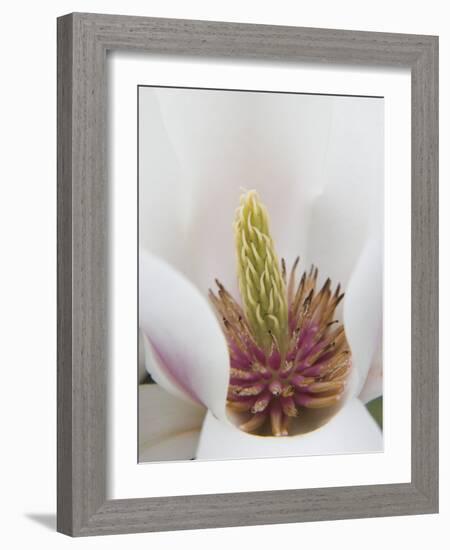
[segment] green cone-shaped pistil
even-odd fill
[[[249,191],[241,197],[234,227],[238,262],[238,276],[240,291],[247,319],[260,346],[269,351],[275,341],[281,351],[285,348],[288,318],[285,283],[269,230],[269,223],[267,211],[255,191]]]

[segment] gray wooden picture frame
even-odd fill
[[[58,430],[57,531],[75,536],[235,526],[430,513],[438,512],[438,70],[438,37],[427,36],[198,21],[75,13],[58,18]],[[412,478],[411,483],[137,499],[108,500],[106,496],[106,413],[108,357],[108,299],[107,295],[108,235],[108,189],[106,147],[106,53],[110,50],[131,50],[159,54],[202,56],[388,66],[410,68],[412,77],[412,236]]]

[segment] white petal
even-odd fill
[[[383,448],[383,443],[381,431],[364,406],[358,399],[352,398],[345,405],[328,423],[317,430],[304,435],[281,437],[264,437],[247,434],[227,423],[222,422],[216,419],[208,411],[202,430],[197,455],[197,459],[226,459],[303,456],[335,454],[363,453],[380,452]]]
[[[186,259],[187,249],[185,240],[186,236],[186,225],[189,218],[189,212],[191,201],[190,192],[186,185],[179,163],[163,121],[157,99],[152,92],[148,93],[149,88],[141,88],[139,95],[139,232],[140,246],[163,258],[180,270]]]
[[[201,426],[206,410],[197,406],[191,406],[173,397],[156,384],[144,384],[139,386],[139,461],[185,460],[195,458]]]
[[[173,396],[193,405],[202,406],[198,398],[187,387],[183,385],[173,373],[161,355],[159,355],[143,331],[141,339],[144,352],[145,369],[156,383]]]
[[[182,242],[191,247],[191,262],[187,258],[183,270],[203,292],[218,276],[231,292],[236,293],[235,259],[232,223],[242,189],[256,188],[268,207],[272,222],[272,229],[279,253],[290,262],[305,248],[311,203],[321,192],[323,185],[323,166],[331,120],[331,104],[328,97],[310,95],[175,89],[146,89],[145,93],[164,129],[163,135],[168,136],[179,164],[184,188],[189,190],[192,202],[187,208],[189,212],[185,233],[179,233],[180,225],[174,229]],[[152,192],[157,194],[159,188],[171,189],[171,175],[163,157],[151,159]],[[146,217],[146,230],[157,234],[161,227],[153,226],[152,217]],[[185,200],[174,191],[173,201]],[[150,164],[150,160],[143,156],[142,162]],[[159,125],[154,127],[154,132],[160,132]],[[199,250],[202,256],[198,261]]]
[[[366,244],[369,234],[375,230],[381,233],[382,229],[384,163],[384,105],[382,99],[347,97],[327,98],[333,105],[333,119],[328,140],[328,148],[323,164],[325,182],[322,193],[317,199],[312,208],[311,223],[308,229],[308,247],[304,259],[307,264],[313,263],[318,267],[323,279],[330,277],[336,285],[340,281],[345,291],[362,250]]]
[[[140,269],[139,280],[139,304],[140,326],[151,345],[152,351],[158,360],[146,365],[153,378],[169,391],[178,396],[180,390],[189,397],[210,409],[219,417],[225,417],[225,403],[228,384],[229,360],[227,345],[219,324],[209,304],[191,282],[164,261],[141,250],[139,258]]]
[[[382,318],[382,268],[383,264],[382,253],[382,237],[374,233],[367,243],[357,264],[348,286],[344,304],[344,321],[347,337],[352,353],[352,359],[353,365],[359,376],[358,382],[355,386],[353,395],[358,395],[363,387],[379,341]]]
[[[353,354],[353,376],[351,382],[352,395],[358,395],[365,381],[379,334],[382,311],[382,236],[383,232],[384,124],[384,105],[382,100],[365,98],[346,97],[333,99],[333,123],[329,138],[329,147],[324,164],[326,182],[323,193],[314,204],[306,261],[318,265],[321,281],[330,276],[334,284],[341,283],[346,294],[343,305],[343,313],[347,337]]]
[[[363,403],[367,403],[382,395],[383,391],[383,374],[382,351],[382,347],[381,330],[378,342],[365,383],[358,397]]]

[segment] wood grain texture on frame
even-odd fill
[[[58,18],[58,483],[57,530],[75,536],[265,524],[411,514],[435,513],[438,509],[438,99],[438,38],[428,36],[122,16],[75,13]],[[108,368],[108,307],[107,292],[108,230],[108,183],[106,171],[106,51],[126,49],[147,53],[291,61],[301,61],[407,67],[411,69],[412,99],[412,469],[412,483],[398,484],[119,500],[107,500],[106,411],[106,375]]]

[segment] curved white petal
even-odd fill
[[[252,435],[243,432],[227,423],[221,422],[216,419],[208,412],[203,425],[197,455],[198,459],[226,459],[304,456],[334,454],[381,452],[383,448],[383,443],[381,431],[364,406],[358,399],[354,398],[349,400],[341,410],[326,424],[317,430],[304,435],[281,437],[264,437]]]
[[[364,385],[358,397],[363,403],[367,403],[382,395],[383,391],[383,374],[382,351],[382,347],[381,330],[378,341],[378,343]]]
[[[233,293],[237,290],[232,222],[242,189],[257,188],[270,213],[273,233],[280,256],[285,256],[289,264],[306,246],[311,202],[322,192],[324,171],[323,162],[328,145],[327,138],[330,130],[332,105],[328,97],[310,95],[178,89],[145,89],[140,93],[145,94],[158,122],[158,126],[152,127],[152,116],[144,124],[154,133],[160,133],[160,120],[164,129],[163,136],[168,136],[180,169],[180,176],[185,190],[189,190],[191,202],[187,204],[183,193],[179,197],[176,189],[172,196],[174,203],[183,202],[187,214],[185,232],[175,227],[178,237],[193,253],[187,257],[182,269],[203,293],[215,278],[219,277]],[[171,189],[172,171],[168,171],[164,155],[159,158],[151,158],[152,194],[158,194],[157,188]],[[145,230],[158,234],[157,218],[146,217]],[[145,165],[151,161],[144,156],[140,161]],[[197,256],[201,250],[201,262]]]
[[[139,307],[140,325],[151,346],[151,351],[158,360],[146,364],[152,377],[173,394],[178,395],[180,390],[193,400],[197,401],[213,411],[219,417],[225,418],[225,405],[228,383],[229,361],[227,345],[217,320],[209,304],[191,282],[164,261],[141,250],[139,258]]]
[[[313,263],[318,267],[323,279],[330,277],[335,284],[341,283],[345,291],[357,262],[370,234],[375,230],[381,233],[382,229],[384,160],[384,107],[382,99],[374,99],[351,97],[328,97],[333,106],[333,114],[326,155],[323,162],[324,178],[323,191],[312,206],[311,223],[308,229],[308,245],[304,259],[307,264]]]
[[[156,97],[145,88],[141,88],[139,95],[139,234],[140,246],[163,258],[181,271],[185,262],[187,252],[186,241],[186,226],[189,216],[191,197],[177,157],[163,120]]]
[[[170,460],[186,460],[195,458],[201,428],[205,413],[205,409],[185,403],[173,397],[156,384],[144,384],[139,386],[139,462]]]
[[[353,365],[359,376],[359,382],[355,385],[353,395],[358,395],[363,387],[379,341],[380,329],[382,321],[382,279],[383,265],[381,236],[373,234],[363,251],[348,285],[343,311],[346,334],[352,353],[352,359]]]
[[[156,352],[155,349],[143,331],[141,338],[144,353],[144,367],[158,385],[173,396],[193,405],[201,406],[199,399],[186,387],[181,383],[173,373],[162,356]]]

